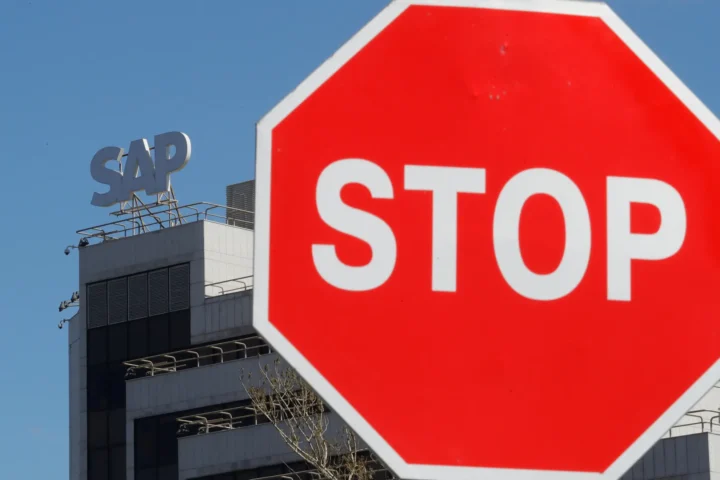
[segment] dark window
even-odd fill
[[[120,363],[110,365],[108,372],[109,382],[109,399],[108,408],[113,409],[124,408],[126,404],[125,387],[125,375],[128,368]]]
[[[107,329],[105,328],[88,329],[87,336],[88,364],[91,365],[96,365],[104,363],[107,361]]]
[[[128,323],[128,359],[134,359],[141,358],[149,355],[148,340],[148,329],[149,319],[145,317],[145,319],[133,321]]]
[[[109,393],[108,370],[106,364],[102,365],[88,366],[88,380],[87,387],[88,399],[88,411],[100,411],[108,408]]]
[[[140,419],[135,421],[135,464],[138,469],[144,469],[150,467],[156,466],[156,457],[155,453],[156,445],[156,428],[157,418],[154,417]]]
[[[88,479],[97,480],[108,480],[108,450],[104,448],[100,449],[94,449],[90,450],[88,460]]]
[[[212,480],[235,480],[236,478],[234,474],[232,473],[228,473],[224,474],[215,475]]]
[[[170,320],[169,324],[170,332],[170,343],[169,350],[174,351],[184,349],[190,347],[191,325],[191,321],[190,309],[182,311],[174,312],[170,313]]]
[[[91,448],[103,448],[107,446],[108,442],[108,420],[106,411],[100,411],[98,412],[89,412],[87,417],[88,425],[88,443]]]
[[[128,324],[127,322],[111,325],[106,329],[102,329],[108,331],[108,342],[109,346],[108,350],[108,362],[120,362],[126,360],[128,357],[127,346],[128,340],[127,338]]]
[[[124,445],[115,447],[110,450],[110,480],[126,480],[126,449]]]
[[[135,479],[138,480],[157,480],[157,468],[151,467],[152,468],[147,468],[137,471],[136,470]]]
[[[126,413],[125,409],[120,408],[120,409],[111,410],[109,413],[108,421],[109,441],[110,445],[124,445],[126,440],[125,439],[126,428],[125,417]]]
[[[157,430],[156,461],[158,466],[163,466],[175,464],[178,460],[177,440],[176,439],[178,427],[175,414],[172,415],[160,417],[156,426]]]
[[[148,342],[150,355],[169,352],[169,316],[166,314],[149,318]]]
[[[173,465],[165,466],[158,468],[158,473],[157,480],[178,480],[178,464]]]

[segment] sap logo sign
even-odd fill
[[[135,192],[144,190],[147,195],[153,195],[170,191],[170,174],[185,167],[191,156],[191,145],[189,137],[185,134],[180,132],[167,132],[154,137],[155,160],[154,164],[147,141],[143,138],[131,142],[124,169],[123,170],[121,160],[124,155],[124,149],[119,147],[106,147],[98,151],[92,159],[90,169],[92,178],[98,182],[109,186],[109,190],[104,193],[95,192],[92,197],[91,205],[106,207],[117,203],[130,200]],[[107,167],[107,162],[117,162],[116,169]],[[175,148],[174,154],[170,156],[171,147]]]

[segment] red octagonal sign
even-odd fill
[[[720,202],[720,122],[605,4],[550,0],[421,0],[393,2],[264,118],[258,126],[254,324],[261,334],[299,371],[400,477],[411,479],[617,479],[720,378],[717,317],[720,282],[720,229],[713,210]]]

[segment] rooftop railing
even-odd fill
[[[253,289],[253,275],[241,277],[205,284],[205,297],[211,297],[244,291]]]
[[[253,212],[217,204],[201,202],[181,206],[172,205],[144,206],[144,209],[127,214],[115,221],[78,230],[76,233],[87,239],[93,239],[112,240],[160,230],[198,221],[210,221],[249,229],[253,229],[253,222],[247,218],[254,218]]]
[[[680,421],[667,432],[668,437],[674,437],[688,435],[684,433],[679,429],[690,429],[699,433],[710,433],[720,435],[720,411],[706,410],[694,410],[686,413]]]

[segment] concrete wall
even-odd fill
[[[252,290],[208,298],[202,305],[193,307],[191,315],[191,344],[200,344],[253,333],[252,324]]]
[[[253,231],[210,222],[204,222],[204,273],[206,283],[212,283],[252,275],[253,270]],[[218,289],[208,289],[206,295],[217,295],[222,292]],[[236,283],[235,288],[241,286]]]
[[[683,416],[671,430],[662,437],[667,438],[706,432],[720,433],[720,388],[715,386],[695,405],[690,410],[693,414]]]
[[[659,442],[629,471],[620,480],[720,480],[720,436],[706,433],[664,439]]]
[[[179,480],[186,480],[198,477],[266,466],[292,462],[301,460],[285,443],[271,424],[264,424],[230,431],[184,437],[179,439]],[[336,414],[330,412],[328,416],[329,424],[328,433],[341,432],[344,424]]]
[[[79,451],[87,446],[86,432],[87,430],[86,417],[82,412],[86,412],[86,375],[75,375],[74,372],[86,371],[86,355],[85,351],[86,345],[84,331],[81,327],[80,313],[76,313],[67,324],[69,349],[68,348],[69,364],[69,437],[71,448],[71,453],[69,465],[69,479],[78,478],[81,470]]]
[[[264,356],[232,361],[221,364],[210,365],[152,377],[141,377],[126,382],[126,404],[127,480],[134,480],[134,423],[135,419],[208,406],[247,399],[240,377],[243,370],[259,380],[260,365],[271,364],[277,357],[274,353]]]

